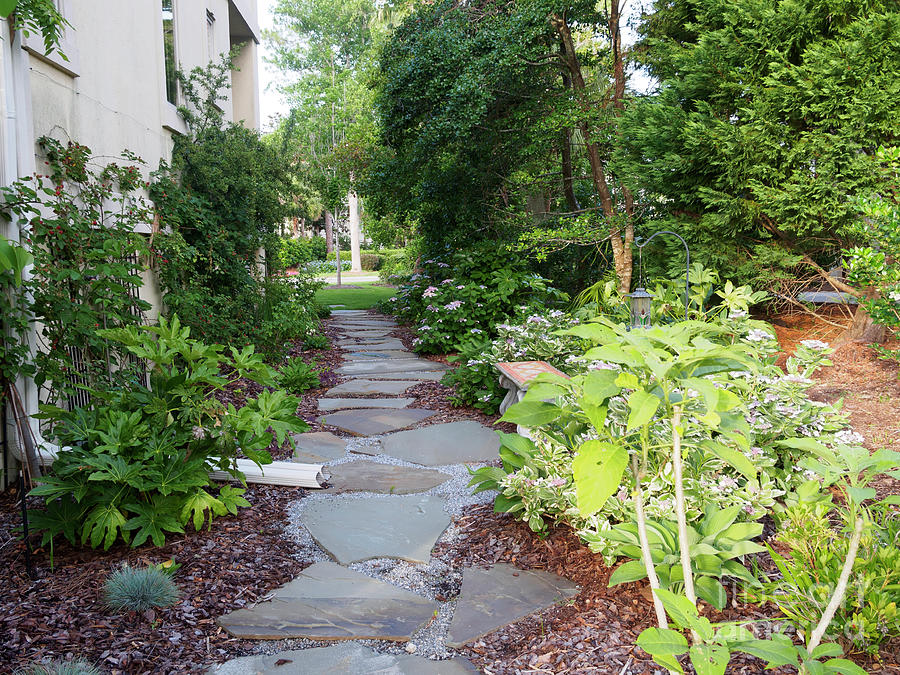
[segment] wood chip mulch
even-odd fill
[[[73,548],[66,543],[58,543],[52,552],[48,547],[34,551],[35,580],[26,576],[20,517],[15,489],[0,494],[0,566],[4,571],[4,591],[0,596],[0,674],[46,659],[81,657],[114,673],[175,673],[200,672],[212,664],[248,652],[254,642],[232,638],[215,624],[218,616],[251,604],[295,577],[309,563],[296,558],[297,547],[281,534],[287,520],[286,507],[306,494],[302,488],[251,485],[245,495],[254,507],[240,510],[237,516],[217,518],[208,530],[169,535],[165,547],[143,546],[135,550],[118,543],[107,552]],[[101,586],[109,574],[123,564],[139,567],[171,559],[182,565],[175,578],[182,594],[178,604],[146,614],[116,613],[103,607]]]

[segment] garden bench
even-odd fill
[[[500,406],[500,414],[505,413],[508,408],[522,399],[527,391],[530,382],[541,373],[552,373],[566,378],[570,377],[544,361],[525,361],[523,362],[499,362],[494,366],[500,374],[499,379],[500,385],[508,391]],[[517,424],[517,432],[521,435],[529,437],[527,429]]]

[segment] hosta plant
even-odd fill
[[[189,330],[174,317],[170,321],[161,317],[159,325],[102,331],[105,339],[122,344],[130,353],[147,363],[147,382],[136,380],[119,389],[91,392],[97,404],[70,411],[44,405],[40,416],[50,425],[49,433],[62,446],[49,474],[29,493],[46,499],[45,509],[31,514],[35,527],[44,532],[44,545],[61,535],[69,541],[107,549],[119,539],[136,547],[149,540],[161,547],[167,532],[182,532],[189,522],[198,530],[215,517],[248,505],[242,490],[228,485],[217,488],[210,481],[209,472],[221,469],[242,480],[234,461],[240,454],[261,465],[272,461],[267,449],[274,439],[281,445],[292,433],[305,431],[307,426],[296,414],[298,399],[280,390],[265,390],[239,409],[219,401],[214,394],[242,377],[268,386],[274,385],[274,373],[249,346],[240,351],[191,339]]]

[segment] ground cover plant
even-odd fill
[[[45,499],[45,509],[31,515],[33,526],[44,532],[42,545],[51,544],[60,535],[70,542],[108,549],[119,539],[135,547],[149,540],[156,546],[163,546],[167,533],[182,532],[189,522],[198,530],[215,518],[248,505],[242,489],[224,485],[213,495],[209,471],[224,470],[237,479],[242,478],[233,461],[240,454],[261,465],[272,461],[267,449],[274,437],[281,445],[291,432],[303,432],[308,426],[295,415],[298,400],[280,390],[265,390],[238,409],[211,396],[239,378],[274,386],[274,374],[250,346],[240,350],[212,345],[190,338],[190,330],[176,318],[161,318],[158,326],[102,330],[102,338],[118,343],[148,364],[148,382],[134,381],[118,389],[91,391],[96,405],[68,410],[53,406],[42,406],[40,417],[48,423],[50,435],[65,449],[59,451],[50,471],[30,493]]]

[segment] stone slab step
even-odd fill
[[[430,426],[396,433],[384,436],[381,440],[384,454],[414,463],[432,466],[436,466],[469,462],[488,462],[498,459],[500,444],[497,432],[475,421],[459,421]]]
[[[318,421],[323,424],[333,426],[356,435],[365,436],[373,436],[409,427],[434,415],[436,411],[424,409],[373,409],[365,408],[363,409],[342,411],[330,413],[319,417]]]
[[[388,395],[398,395],[404,393],[407,389],[420,383],[419,381],[413,380],[403,380],[397,379],[389,381],[381,381],[369,379],[354,379],[336,386],[328,390],[325,395],[327,397],[338,397],[348,395],[365,395],[369,394]]]
[[[543,570],[519,570],[509,564],[497,564],[487,570],[469,568],[464,570],[462,585],[453,618],[449,626],[446,645],[456,648],[537,611],[544,609],[577,594],[579,588],[568,580]]]
[[[318,400],[318,409],[321,411],[332,411],[344,409],[369,408],[388,408],[395,409],[404,408],[415,402],[415,398],[324,398]]]
[[[261,639],[303,638],[321,640],[377,639],[406,642],[417,628],[432,617],[438,604],[413,593],[363,575],[331,562],[319,562],[303,570],[297,578],[275,591],[272,598],[251,608],[237,610],[219,618],[218,623],[234,637]]]
[[[329,432],[311,432],[302,434],[294,434],[292,437],[295,443],[295,448],[292,461],[297,462],[312,462],[325,463],[343,457],[346,453],[346,440],[339,437]]]
[[[316,674],[343,675],[465,675],[479,672],[467,659],[460,657],[442,661],[434,661],[419,656],[407,654],[380,654],[369,648],[357,643],[339,643],[331,646],[278,652],[270,655],[257,655],[235,658],[207,672],[211,675],[307,675]]]
[[[429,560],[433,546],[450,523],[450,516],[443,510],[447,500],[437,497],[418,495],[380,495],[353,499],[319,499],[305,503],[300,519],[317,543],[338,562],[345,565],[374,558],[395,558],[423,564]]]
[[[322,492],[331,493],[366,492],[403,495],[425,492],[451,479],[450,475],[439,471],[387,464],[366,460],[357,460],[328,467],[324,470],[328,475],[328,487]]]

